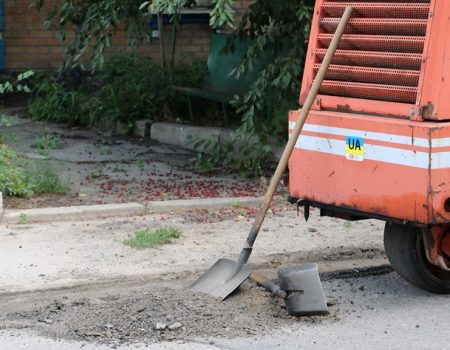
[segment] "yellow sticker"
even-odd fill
[[[365,153],[364,148],[364,140],[363,138],[347,136],[346,139],[346,147],[345,151],[346,155],[346,158],[350,160],[363,161]]]

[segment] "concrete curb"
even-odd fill
[[[148,205],[148,211],[151,213],[165,213],[175,211],[185,211],[199,209],[217,209],[235,206],[256,206],[261,204],[263,197],[235,197],[233,198],[215,198],[201,199],[179,200],[153,202]]]
[[[163,122],[159,122],[151,124],[150,133],[150,138],[164,144],[170,145],[193,151],[198,151],[210,154],[211,152],[212,145],[194,148],[192,144],[192,140],[201,140],[205,141],[214,140],[219,140],[220,143],[236,142],[240,141],[233,141],[234,132],[232,129],[216,127],[209,127]],[[272,150],[274,161],[278,161],[281,157],[284,148],[280,147],[276,147]],[[242,140],[243,146],[246,140]]]
[[[8,223],[12,224],[27,223],[47,221],[62,221],[74,219],[81,219],[97,217],[126,216],[140,215],[145,214],[146,210],[145,206],[137,203],[129,203],[125,204],[117,204],[95,205],[65,207],[13,210],[5,210],[2,219],[2,223]]]
[[[151,124],[150,135],[151,139],[155,140],[161,143],[170,145],[194,151],[195,149],[192,144],[192,140],[203,140],[207,141],[213,139],[218,139],[224,142],[231,142],[233,135],[233,130],[224,128],[196,126],[181,124],[160,122]],[[200,148],[198,150],[208,152],[208,149]]]
[[[29,209],[5,210],[1,218],[0,223],[5,224],[17,224],[56,221],[67,221],[77,219],[86,219],[110,217],[122,217],[147,214],[164,213],[179,211],[185,211],[199,209],[217,209],[235,206],[257,206],[261,204],[263,197],[236,197],[232,198],[216,198],[200,199],[178,200],[150,202],[147,207],[141,204],[136,203],[118,204],[94,205]]]

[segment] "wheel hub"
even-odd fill
[[[444,236],[441,241],[441,249],[443,257],[449,262],[450,262],[450,230],[448,230]]]
[[[450,271],[450,227],[449,225],[442,226],[435,226],[429,229],[423,229],[423,237],[426,255],[428,261],[432,264],[440,267],[445,270]]]

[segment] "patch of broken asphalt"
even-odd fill
[[[154,343],[162,341],[192,340],[199,339],[245,337],[266,334],[281,327],[300,323],[306,325],[339,322],[345,314],[356,312],[353,302],[355,295],[370,298],[373,292],[377,297],[385,291],[368,292],[364,286],[364,278],[380,279],[379,285],[397,283],[397,277],[389,266],[329,273],[322,276],[330,310],[330,315],[325,317],[308,317],[300,318],[287,315],[283,302],[252,282],[246,281],[234,295],[222,302],[205,295],[192,293],[181,287],[189,284],[184,275],[170,281],[149,281],[136,285],[118,286],[114,292],[114,287],[92,289],[86,288],[57,291],[25,296],[32,304],[28,309],[10,311],[0,321],[0,329],[13,329],[30,328],[45,336],[89,342],[108,344],[114,347],[124,344],[135,343]]]

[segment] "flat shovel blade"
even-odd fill
[[[236,262],[226,259],[220,259],[207,271],[189,287],[190,291],[205,293],[221,299],[223,300],[241,285],[249,276],[252,271],[247,265],[243,265],[237,270],[238,267]]]

